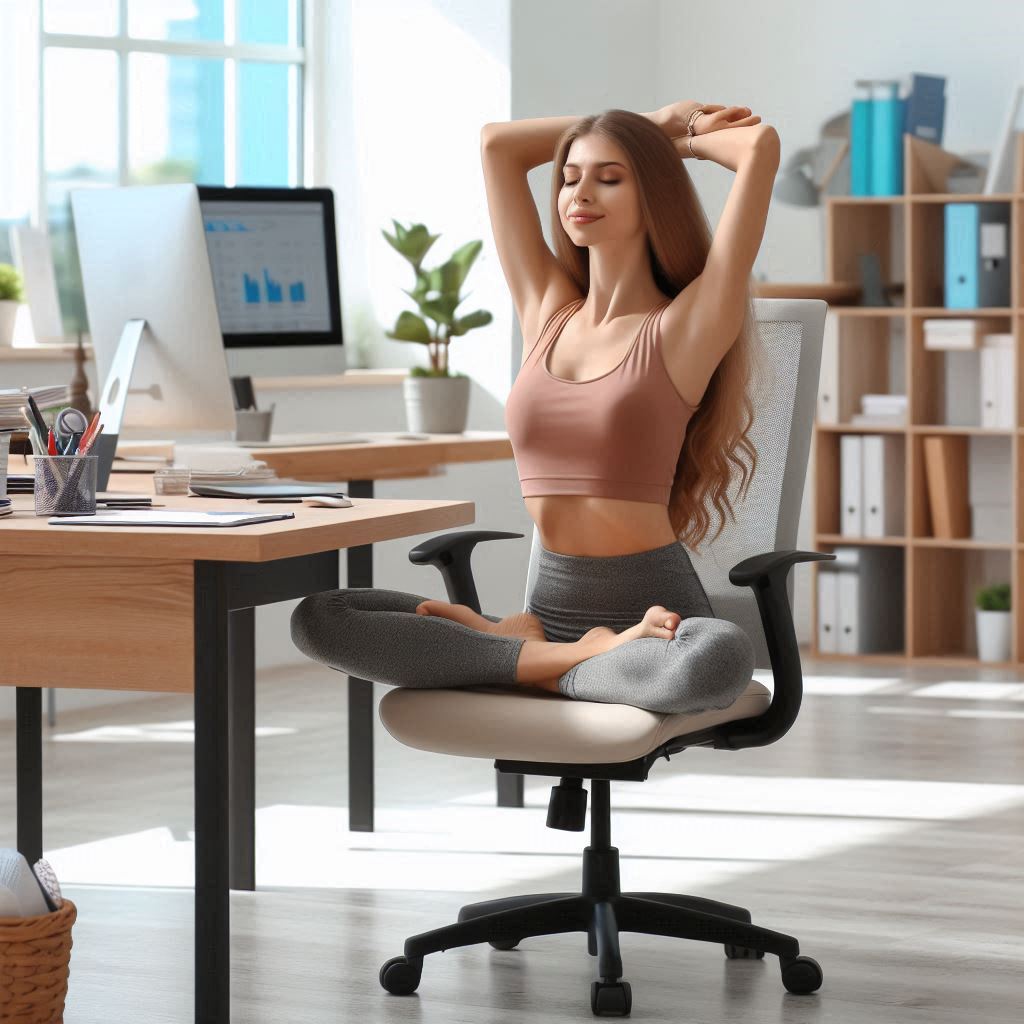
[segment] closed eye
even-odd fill
[[[620,183],[617,179],[612,181],[603,181],[599,182],[600,184],[613,185]],[[575,185],[578,181],[565,181],[564,184],[566,186],[570,186]]]

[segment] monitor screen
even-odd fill
[[[218,188],[199,186],[199,196],[221,328],[226,347],[326,344],[342,342],[332,191],[326,189]]]

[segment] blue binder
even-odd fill
[[[898,97],[898,82],[880,83],[890,94],[871,99],[871,195],[884,196],[903,194],[903,146],[904,102]]]
[[[1010,303],[1009,203],[949,203],[944,206],[944,282],[945,304],[947,308],[968,309],[983,307],[1007,307]]]
[[[871,194],[871,100],[866,98],[852,100],[851,121],[850,187],[851,195],[858,196],[866,196]]]

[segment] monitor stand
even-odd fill
[[[114,357],[102,389],[99,405],[100,421],[104,429],[95,442],[94,451],[98,457],[97,470],[97,490],[104,491],[107,487],[121,429],[130,382],[141,341],[147,325],[145,319],[134,319],[128,321],[123,329]]]

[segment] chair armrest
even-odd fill
[[[524,534],[493,531],[457,531],[436,536],[420,543],[409,552],[409,561],[416,565],[435,565],[441,573],[450,602],[467,605],[479,614],[481,609],[470,562],[473,549],[478,542],[501,539],[523,538]]]
[[[797,562],[834,560],[836,556],[830,553],[794,551],[772,551],[745,559],[730,570],[729,579],[735,586],[750,586],[754,592],[766,638],[774,678],[774,692],[771,705],[765,713],[756,717],[727,723],[715,729],[715,746],[733,749],[771,744],[786,734],[796,719],[802,700],[802,672],[799,652],[786,585],[790,567]]]

